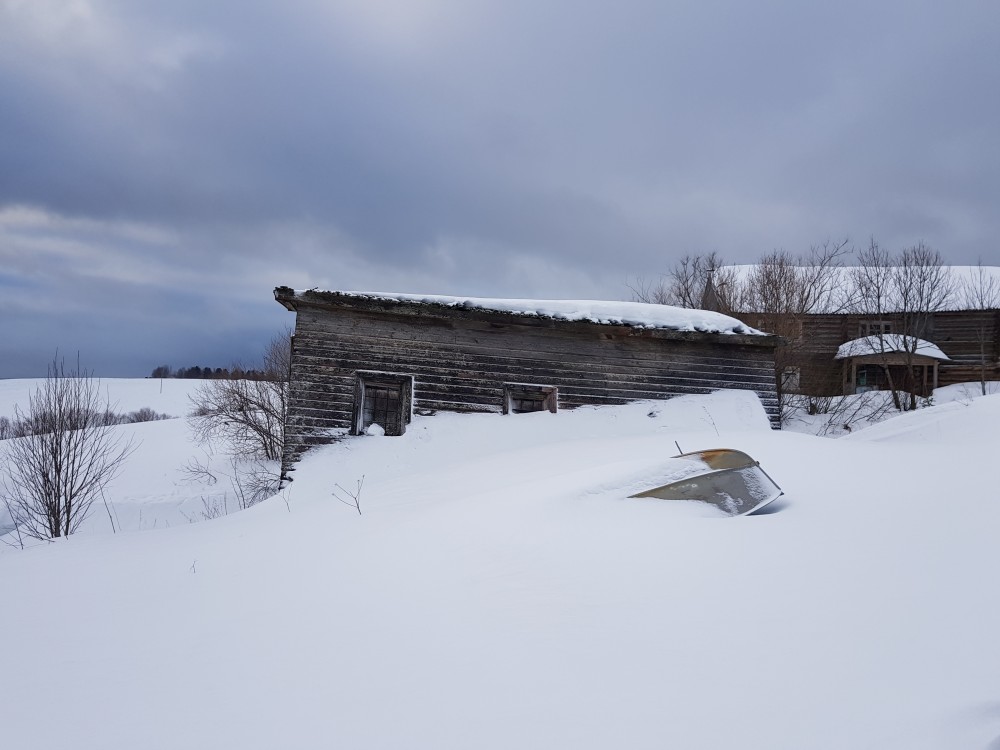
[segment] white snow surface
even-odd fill
[[[730,334],[769,335],[748,326],[735,318],[711,311],[687,309],[665,305],[621,301],[569,300],[503,299],[383,292],[339,291],[332,293],[344,296],[496,311],[536,317],[549,317],[560,320],[589,322],[637,327]],[[305,290],[297,290],[295,294],[301,294]]]
[[[949,357],[934,343],[922,339],[898,334],[886,333],[872,335],[848,341],[839,346],[835,359],[841,359],[883,353],[900,353],[912,351],[916,354],[944,361],[950,361]]]
[[[173,417],[185,417],[192,409],[190,396],[204,381],[196,379],[158,379],[94,378],[99,387],[102,402],[107,401],[116,413],[125,413],[148,407],[160,414],[166,414]],[[22,412],[27,410],[29,396],[41,381],[37,379],[0,379],[0,417],[13,418],[15,405],[19,405]]]
[[[706,396],[548,414],[417,416],[401,438],[359,436],[307,454],[285,492],[251,509],[206,522],[112,534],[96,525],[69,540],[0,554],[0,628],[5,640],[0,708],[5,746],[42,748],[574,748],[923,749],[996,747],[1000,733],[1000,599],[996,595],[996,541],[1000,512],[995,476],[1000,396],[963,395],[839,440],[771,430],[753,394],[723,391]],[[763,514],[729,519],[707,505],[627,498],[678,473],[675,440],[684,451],[726,446],[749,452],[787,492]],[[197,452],[176,420],[140,425],[144,451],[110,492],[123,503],[196,490],[175,481],[179,456]],[[360,512],[331,495],[359,492]]]

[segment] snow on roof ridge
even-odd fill
[[[295,297],[310,292],[357,298],[486,310],[527,316],[544,317],[569,321],[585,321],[601,324],[685,331],[763,336],[771,335],[751,327],[732,317],[716,312],[637,302],[589,300],[513,299],[384,292],[310,290],[294,290]]]

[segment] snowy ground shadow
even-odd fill
[[[783,511],[791,504],[784,498],[779,498],[761,508],[746,514],[748,516],[763,516],[778,513]]]

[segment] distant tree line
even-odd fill
[[[158,378],[228,380],[232,379],[247,380],[270,380],[273,376],[265,370],[249,369],[236,365],[231,368],[216,368],[195,366],[189,367],[182,367],[175,369],[168,365],[160,365],[153,369],[150,378]]]
[[[172,419],[171,415],[157,412],[148,406],[126,413],[116,412],[109,408],[100,409],[91,413],[79,407],[73,415],[74,421],[97,427],[102,427]],[[40,407],[32,414],[30,419],[22,415],[12,419],[5,416],[0,416],[0,440],[38,435],[50,429],[51,425],[59,421],[57,416]]]

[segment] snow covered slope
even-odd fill
[[[843,438],[861,442],[892,442],[897,444],[919,442],[931,445],[945,445],[966,444],[981,445],[991,451],[996,451],[1000,446],[1000,393],[972,400],[956,399],[928,408],[902,414]]]
[[[125,413],[145,407],[151,408],[158,413],[178,417],[186,416],[191,410],[189,396],[204,381],[193,379],[150,379],[95,378],[101,386],[102,400],[107,399],[116,413]],[[42,381],[41,379],[0,379],[0,416],[13,417],[15,405],[20,405],[22,412],[27,409],[29,396]]]
[[[899,433],[874,439],[831,440],[769,430],[760,405],[747,393],[721,392],[708,396],[561,413],[417,417],[403,438],[362,437],[309,453],[286,492],[250,510],[203,523],[112,536],[93,534],[0,557],[0,624],[6,645],[0,699],[5,743],[12,747],[193,748],[788,748],[986,748],[1000,737],[1000,604],[994,594],[999,501],[991,487],[996,450],[994,398],[977,399],[948,417],[973,440],[912,440]],[[762,515],[730,519],[698,505],[626,498],[638,488],[659,483],[677,441],[684,450],[732,446],[755,456],[787,492]],[[171,423],[153,423],[142,437],[173,461]],[[150,495],[164,491],[153,453],[143,459]],[[335,486],[357,493],[362,514],[332,497]]]
[[[236,506],[233,488],[227,477],[232,471],[227,459],[191,442],[186,416],[192,409],[190,397],[204,381],[183,379],[112,379],[99,379],[102,396],[116,413],[127,413],[146,407],[175,418],[171,420],[121,425],[113,429],[135,445],[135,452],[125,464],[121,474],[108,488],[106,495],[107,504],[98,502],[80,530],[85,534],[111,534],[113,528],[132,531],[189,523]],[[16,405],[26,412],[30,394],[42,383],[41,379],[0,379],[0,417],[14,418]],[[214,469],[219,480],[213,485],[195,482],[184,469],[193,459]],[[9,517],[0,503],[0,533],[9,527]],[[0,555],[6,550],[0,543]]]

